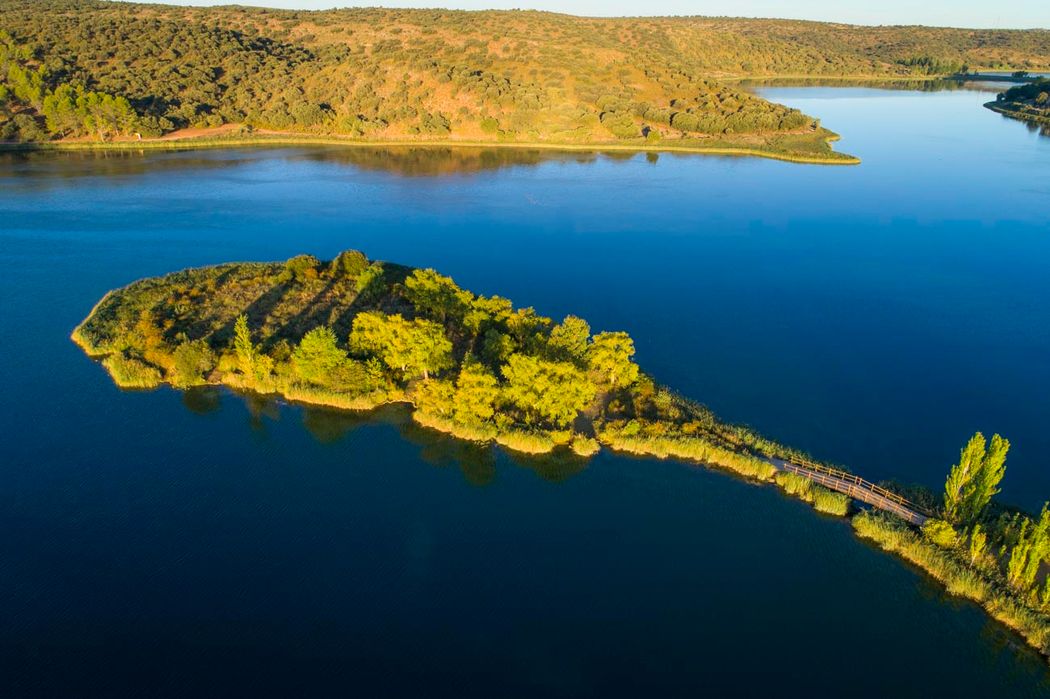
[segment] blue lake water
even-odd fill
[[[972,431],[1000,432],[1013,442],[1002,498],[1035,510],[1050,496],[1050,218],[1050,138],[980,107],[988,92],[810,88],[764,88],[765,96],[801,108],[844,136],[835,147],[863,158],[856,167],[805,166],[750,158],[359,151],[292,148],[129,155],[0,156],[0,378],[5,391],[0,479],[0,696],[327,694],[454,696],[677,696],[820,692],[866,696],[1050,696],[1048,665],[974,606],[953,601],[916,571],[855,539],[847,523],[817,516],[806,505],[719,474],[675,463],[600,456],[583,469],[464,447],[413,428],[395,410],[368,419],[238,398],[227,393],[121,392],[67,337],[106,289],[187,266],[359,248],[374,258],[437,268],[478,293],[498,293],[550,316],[578,313],[596,328],[631,332],[644,370],[722,415],[876,479],[892,478],[937,487]]]

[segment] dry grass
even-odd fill
[[[121,388],[144,389],[150,389],[155,388],[163,382],[160,370],[155,367],[140,360],[120,354],[113,354],[103,359],[102,364],[108,371],[114,382]]]

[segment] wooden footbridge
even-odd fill
[[[797,474],[823,486],[898,516],[914,525],[921,526],[933,513],[919,505],[908,500],[900,495],[868,481],[852,473],[813,463],[805,462],[798,463],[774,458],[771,463],[779,470]]]

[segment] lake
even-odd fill
[[[553,317],[580,314],[597,330],[626,330],[635,338],[642,369],[721,415],[876,480],[892,478],[937,488],[973,431],[1000,432],[1012,441],[1002,499],[1036,511],[1050,495],[1050,220],[1050,137],[980,107],[988,92],[766,87],[763,95],[804,110],[844,136],[835,148],[861,157],[859,167],[826,167],[733,157],[270,148],[139,154],[0,155],[0,327],[3,439],[0,473],[0,691],[3,696],[285,695],[552,696],[722,696],[814,692],[860,696],[1050,696],[1048,664],[975,606],[952,600],[918,571],[854,538],[850,526],[766,488],[685,464],[599,455],[585,467],[465,446],[415,428],[396,409],[365,417],[296,407],[214,391],[121,392],[67,337],[105,291],[136,279],[197,265],[362,249],[370,257],[435,268],[477,293],[498,293]]]

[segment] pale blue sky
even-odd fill
[[[466,0],[394,1],[372,0],[356,3],[345,0],[240,0],[241,4],[300,9],[317,9],[347,6],[423,7],[450,7],[460,9],[536,9],[595,16],[652,15],[708,15],[793,18],[868,24],[919,24],[964,27],[1020,28],[1050,28],[1050,0],[793,0],[789,2],[773,0],[629,0]],[[232,0],[165,0],[169,3],[195,5],[229,4]]]

